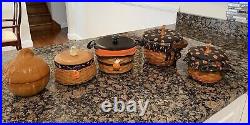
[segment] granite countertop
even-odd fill
[[[87,122],[91,121],[98,122],[104,121],[115,122],[121,121],[130,122],[138,121],[173,122],[203,122],[217,112],[243,94],[247,92],[247,49],[243,47],[244,42],[234,40],[238,44],[228,44],[228,39],[224,40],[219,36],[213,36],[221,41],[214,46],[222,49],[229,57],[231,64],[235,71],[227,74],[223,80],[213,85],[200,83],[195,81],[188,77],[186,72],[187,66],[183,60],[189,47],[200,45],[204,45],[204,43],[198,41],[189,33],[188,29],[181,29],[181,33],[185,35],[189,45],[182,52],[182,58],[177,61],[177,71],[174,67],[162,68],[150,65],[144,60],[141,46],[138,50],[135,56],[134,67],[130,72],[124,74],[114,75],[105,74],[99,71],[94,79],[84,84],[73,86],[65,86],[55,82],[54,75],[54,65],[53,60],[55,55],[74,44],[82,48],[86,48],[86,44],[91,40],[74,41],[61,45],[55,45],[42,48],[33,49],[36,55],[40,56],[49,64],[51,71],[50,80],[45,90],[38,95],[27,98],[13,96],[9,91],[7,87],[7,83],[3,80],[2,113],[3,122],[29,121],[44,122]],[[125,112],[119,113],[116,112],[104,113],[100,108],[101,103],[106,100],[113,101],[115,96],[120,100],[127,101],[131,99],[138,101],[140,98],[144,100],[149,99],[149,104],[144,115],[140,117],[138,112],[134,113],[129,113]],[[10,52],[3,52],[3,64],[5,64],[17,54],[15,50]],[[144,30],[129,32],[122,34],[136,39],[140,38]],[[192,35],[197,37],[197,34]]]

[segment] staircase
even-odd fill
[[[56,23],[56,22],[52,20],[51,15],[47,6],[46,2],[26,2],[27,11],[28,17],[30,28],[31,35],[35,32],[57,32],[61,30],[60,25]]]

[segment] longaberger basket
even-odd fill
[[[87,47],[90,49],[94,47],[95,49],[95,54],[96,54],[99,67],[100,71],[107,73],[114,74],[124,73],[130,71],[133,67],[133,62],[134,56],[136,52],[136,48],[135,46],[137,45],[135,41],[134,40],[124,36],[113,35],[109,35],[101,38],[96,41],[90,41]]]
[[[181,57],[181,55],[180,51],[188,45],[187,41],[183,39],[183,38],[180,34],[175,31],[168,29],[166,29],[164,25],[160,28],[151,30],[144,32],[142,41],[144,48],[144,54],[147,61],[151,64],[153,64],[159,66],[167,66],[176,65],[176,61]]]
[[[93,54],[90,52],[84,50],[76,49],[72,49],[70,50],[66,50],[56,56],[54,61],[56,69],[55,70],[55,79],[60,83],[66,85],[74,85],[83,83],[88,81],[92,79],[96,74],[96,66],[94,60]]]

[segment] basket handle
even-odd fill
[[[96,44],[95,45],[95,40],[90,41],[87,45],[88,50],[89,49],[93,48]]]

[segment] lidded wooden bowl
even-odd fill
[[[56,67],[55,72],[55,79],[60,83],[66,85],[74,85],[83,83],[88,81],[95,77],[96,73],[96,66],[94,61],[94,57],[92,53],[88,51],[74,48],[73,46],[72,48],[64,51],[55,56],[54,62]]]
[[[196,46],[198,47],[194,47],[190,48],[185,58],[184,57],[184,61],[186,61],[188,65],[188,74],[194,79],[203,83],[214,83],[220,81],[223,77],[224,72],[229,71],[231,68],[229,64],[228,57],[222,51],[210,46]]]
[[[95,53],[97,56],[98,63],[99,67],[100,70],[106,73],[116,74],[120,73],[124,73],[130,71],[133,67],[134,54],[136,53],[136,47],[137,43],[134,40],[124,36],[113,35],[109,35],[107,36],[101,37],[101,38],[95,41],[90,41],[87,47],[90,49],[94,47],[95,49]]]
[[[145,31],[143,35],[142,45],[144,46],[144,54],[147,61],[152,64],[160,66],[167,66],[176,65],[176,61],[181,57],[181,55],[180,51],[188,45],[187,41],[183,39],[183,38],[180,34],[173,30],[167,29],[166,30],[165,26],[164,24],[161,28],[157,28],[152,30]]]
[[[38,93],[43,90],[46,86],[49,80],[50,74],[50,70],[48,64],[41,58],[37,56],[35,56],[31,49],[29,49],[25,48],[25,49],[20,50],[17,56],[14,60],[10,62],[8,73],[8,77],[9,87],[10,91],[15,95],[20,96],[32,96]]]

